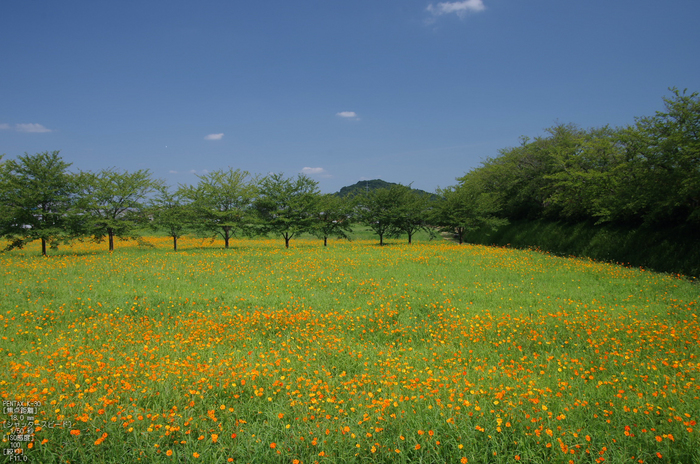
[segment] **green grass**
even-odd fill
[[[32,449],[22,443],[23,453],[31,462],[295,462],[468,462],[472,463],[551,462],[700,462],[698,356],[697,286],[687,279],[582,259],[569,259],[532,251],[423,241],[410,246],[399,238],[380,248],[376,239],[347,241],[293,240],[287,251],[281,239],[236,240],[228,250],[202,239],[182,239],[178,253],[172,252],[167,237],[149,239],[151,247],[118,241],[115,253],[103,251],[104,245],[80,244],[43,259],[35,247],[2,254],[0,367],[8,374],[0,380],[0,391],[5,401],[41,401]],[[50,428],[46,424],[66,421],[66,426]]]

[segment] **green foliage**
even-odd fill
[[[145,212],[147,198],[153,191],[161,186],[161,182],[152,179],[150,171],[146,170],[140,170],[133,172],[120,172],[110,167],[97,173],[87,172],[81,172],[78,177],[78,183],[81,190],[79,204],[79,208],[85,213],[83,227],[85,233],[94,237],[95,241],[101,241],[107,236],[110,251],[114,250],[114,238],[135,238],[139,227],[146,224],[147,218]]]
[[[675,223],[687,221],[700,225],[700,96],[697,92],[689,95],[674,88],[672,98],[664,98],[666,112],[657,112],[655,116],[638,118],[635,125],[625,131],[628,161],[636,194],[641,200],[638,210],[646,223],[656,223],[668,221]]]
[[[406,196],[406,187],[402,185],[396,184],[388,188],[381,188],[368,191],[356,197],[356,203],[355,216],[359,222],[371,228],[378,237],[379,235],[380,245],[384,245],[384,238],[388,238],[397,237],[402,231],[401,225],[402,215],[402,210],[405,206]]]
[[[315,232],[319,215],[319,205],[320,193],[317,186],[317,182],[302,174],[298,175],[296,179],[284,178],[283,174],[270,174],[261,180],[259,187],[259,194],[255,201],[254,206],[260,220],[260,232],[264,234],[272,233],[283,237],[287,248],[291,239],[305,232]]]
[[[433,229],[430,227],[429,214],[433,202],[430,196],[413,189],[408,186],[399,185],[391,188],[397,189],[398,199],[398,207],[396,213],[396,228],[407,235],[408,243],[411,244],[413,236],[418,232],[423,230],[432,233]]]
[[[573,222],[590,220],[630,225],[640,225],[700,223],[700,99],[698,93],[688,94],[672,88],[673,96],[665,99],[665,111],[657,112],[655,116],[638,118],[634,125],[616,129],[607,126],[585,130],[570,124],[555,126],[546,130],[548,136],[531,139],[523,138],[522,146],[501,150],[500,156],[486,161],[471,179],[465,179],[462,184],[475,182],[482,191],[500,196],[502,201],[499,216],[513,219],[561,219]]]
[[[464,242],[464,233],[481,228],[494,230],[503,225],[507,224],[509,220],[496,216],[502,206],[500,196],[494,192],[489,192],[483,189],[478,178],[479,172],[473,171],[460,178],[460,185],[437,190],[440,197],[432,213],[432,223],[437,226],[444,232],[455,234],[460,244]]]
[[[164,230],[169,236],[173,238],[173,247],[176,252],[177,249],[177,239],[181,237],[191,229],[194,221],[192,208],[183,197],[184,193],[183,188],[173,193],[165,186],[160,186],[156,197],[152,198],[149,205],[148,214],[151,220],[150,225],[153,230]]]
[[[229,248],[229,240],[238,232],[251,233],[251,206],[257,192],[257,179],[251,177],[247,171],[229,168],[228,170],[217,170],[204,175],[198,176],[200,180],[197,186],[183,187],[180,192],[183,198],[190,202],[194,226],[201,231],[214,236],[219,235],[224,239],[225,248]]]
[[[73,207],[76,190],[75,178],[67,170],[70,165],[62,160],[58,151],[19,156],[17,160],[9,160],[0,165],[0,235],[9,240],[8,249],[21,248],[27,243],[37,240],[42,241],[42,254],[46,255],[46,243],[55,249],[59,242],[71,238],[76,220]]]
[[[350,239],[349,233],[352,233],[351,220],[353,206],[351,202],[344,198],[330,194],[320,195],[317,209],[315,221],[312,233],[324,241],[324,246],[326,246],[328,237],[334,237],[346,239]]]

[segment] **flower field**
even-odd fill
[[[374,241],[334,242],[324,249],[318,241],[297,240],[288,251],[279,240],[236,240],[228,251],[201,239],[181,239],[179,252],[172,252],[169,238],[148,238],[149,247],[120,241],[112,254],[103,245],[78,243],[43,259],[36,247],[1,254],[0,351],[4,459],[43,463],[222,462],[329,463],[381,462],[466,463],[616,463],[700,463],[700,328],[697,315],[699,286],[688,279],[580,259],[567,259],[530,251],[441,243],[392,243],[380,248]],[[9,411],[20,404],[34,409]]]

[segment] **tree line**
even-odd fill
[[[21,156],[0,164],[0,236],[9,241],[6,249],[21,248],[30,241],[41,240],[43,254],[60,243],[76,239],[107,240],[109,250],[113,250],[115,238],[135,238],[146,226],[168,233],[176,250],[178,238],[190,233],[222,238],[227,249],[232,236],[274,235],[283,239],[287,248],[291,240],[306,232],[319,237],[326,246],[329,237],[349,238],[355,223],[369,227],[384,245],[384,239],[406,234],[409,244],[417,231],[448,232],[462,243],[467,232],[485,228],[494,229],[517,219],[550,219],[574,222],[589,221],[637,226],[686,225],[696,230],[700,224],[700,97],[671,89],[673,96],[664,99],[665,109],[650,117],[637,118],[635,124],[620,128],[605,127],[586,129],[564,123],[545,130],[547,135],[533,139],[523,138],[520,146],[503,149],[457,180],[459,184],[438,190],[436,195],[429,195],[400,184],[366,191],[351,197],[320,193],[317,182],[302,174],[295,177],[273,174],[262,177],[237,169],[218,170],[200,176],[197,185],[181,185],[174,189],[154,178],[147,169],[133,172],[108,169],[97,172],[69,172],[70,164],[63,161],[57,152]]]
[[[273,174],[262,177],[237,169],[217,170],[200,176],[197,185],[181,185],[174,189],[161,180],[154,179],[148,169],[132,172],[106,169],[96,173],[81,171],[74,173],[57,152],[46,152],[33,155],[26,154],[0,164],[0,236],[7,240],[6,250],[20,248],[35,240],[40,240],[43,256],[48,249],[77,239],[106,240],[110,251],[114,250],[116,238],[138,238],[138,234],[148,228],[166,233],[173,239],[173,248],[177,250],[178,239],[189,233],[222,238],[226,249],[234,236],[274,235],[283,239],[287,248],[292,239],[306,233],[316,235],[326,245],[329,237],[349,239],[354,224],[364,224],[376,233],[382,245],[385,238],[407,234],[410,243],[414,234],[420,230],[436,231],[434,217],[436,204],[429,196],[400,184],[347,198],[331,194],[321,194],[316,181],[302,174],[295,177]]]
[[[524,137],[520,146],[500,150],[499,156],[487,160],[480,166],[459,179],[460,187],[474,190],[497,205],[494,210],[496,217],[511,219],[541,219],[601,223],[638,227],[685,226],[696,230],[700,224],[700,99],[697,93],[688,94],[672,87],[672,96],[664,99],[664,109],[653,116],[636,118],[635,123],[626,127],[614,128],[607,126],[585,130],[571,124],[560,124],[546,130],[546,135],[532,140]]]

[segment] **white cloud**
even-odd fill
[[[223,138],[224,134],[222,133],[218,133],[214,134],[210,134],[204,137],[205,140],[220,140]]]
[[[51,129],[48,129],[40,124],[15,124],[15,130],[18,132],[51,132]],[[0,124],[0,129],[9,129],[11,125],[7,124]]]
[[[464,17],[467,13],[474,12],[480,12],[486,10],[482,0],[463,0],[465,1],[447,2],[442,2],[437,4],[436,6],[431,3],[426,9],[435,16],[454,13],[460,17]]]
[[[315,175],[326,174],[326,172],[324,168],[320,167],[305,167],[300,171],[304,174],[309,175]]]
[[[169,173],[172,174],[176,174],[179,173],[175,170],[170,170]]]
[[[336,115],[342,118],[359,120],[359,118],[355,112],[353,111],[344,111],[336,113]]]

